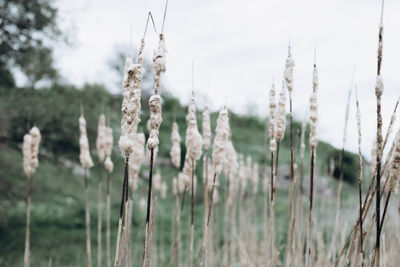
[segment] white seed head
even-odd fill
[[[150,97],[149,101],[150,113],[150,119],[148,123],[148,127],[150,131],[150,135],[147,144],[148,149],[154,149],[158,147],[159,141],[158,137],[159,135],[159,128],[162,122],[162,111],[161,100],[161,96],[157,94],[155,94]]]
[[[105,156],[106,138],[106,133],[105,118],[104,114],[101,114],[99,118],[98,127],[98,133],[96,141],[96,145],[98,157],[101,163],[102,162],[103,162]]]
[[[25,134],[23,140],[23,166],[25,174],[29,177],[33,174],[32,161],[31,150],[32,140],[32,136],[29,134]]]
[[[80,138],[79,142],[80,146],[80,161],[83,168],[88,169],[92,167],[93,166],[93,162],[91,156],[90,157],[89,144],[86,129],[86,121],[82,114],[80,118],[79,118]]]
[[[216,130],[216,135],[214,140],[213,149],[213,153],[212,158],[213,156],[214,170],[217,175],[221,173],[224,164],[226,159],[226,145],[229,139],[230,130],[228,112],[226,108],[225,108],[220,111],[217,121]]]
[[[41,141],[41,136],[40,131],[37,127],[33,127],[30,131],[30,134],[32,138],[31,149],[31,154],[32,160],[31,162],[32,168],[33,173],[35,170],[39,165],[38,157],[40,141]]]
[[[173,165],[176,169],[179,169],[180,168],[181,160],[181,148],[180,146],[181,138],[179,134],[179,128],[177,123],[175,122],[173,122],[172,128],[172,132],[171,137],[172,145],[170,153],[171,160]]]
[[[283,85],[280,94],[278,106],[278,113],[276,119],[276,130],[275,135],[276,139],[280,141],[283,140],[285,132],[286,126],[286,94]]]
[[[211,131],[210,114],[209,110],[207,106],[205,106],[203,111],[202,114],[202,133],[203,137],[204,149],[207,150],[210,148],[211,144],[211,135],[212,137]]]
[[[105,154],[109,157],[111,157],[113,146],[113,131],[111,127],[106,127],[105,130]]]
[[[293,86],[293,71],[295,64],[293,59],[290,53],[289,54],[286,60],[285,70],[284,73],[286,86],[290,94],[291,92],[292,94]]]
[[[155,94],[159,94],[160,84],[161,74],[165,73],[166,71],[166,64],[165,55],[166,51],[165,44],[165,39],[163,34],[159,34],[159,40],[158,49],[153,52],[153,62],[154,78],[155,90]]]
[[[110,173],[113,171],[114,165],[112,161],[111,160],[110,156],[107,156],[104,163],[105,165],[105,167],[109,174]]]
[[[189,158],[196,161],[197,160],[201,157],[203,141],[201,136],[198,130],[196,115],[196,109],[195,104],[193,96],[189,105],[188,112],[186,119],[187,124],[186,137],[186,149],[187,149],[186,153],[188,154]]]
[[[275,131],[275,117],[276,111],[275,92],[275,88],[274,84],[272,84],[269,95],[269,112],[270,116],[269,123],[269,132],[270,144],[270,148],[271,152],[274,152],[276,150]]]
[[[140,170],[144,158],[145,152],[144,144],[145,142],[145,137],[143,133],[139,133],[136,137],[135,143],[133,152],[129,155],[129,185],[131,189],[132,193],[137,187]]]

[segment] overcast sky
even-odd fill
[[[167,18],[164,31],[167,49],[167,71],[163,81],[172,93],[187,104],[191,89],[191,61],[195,61],[195,88],[199,99],[198,106],[202,107],[206,98],[213,110],[219,110],[226,101],[229,108],[240,113],[251,111],[264,117],[268,112],[268,93],[274,76],[276,85],[280,88],[289,43],[291,39],[292,53],[296,65],[294,71],[294,116],[301,121],[306,114],[311,90],[313,55],[316,47],[320,83],[318,97],[320,115],[319,138],[341,148],[347,94],[355,68],[354,83],[357,84],[362,116],[363,154],[369,158],[372,141],[376,131],[376,102],[374,92],[376,73],[377,37],[381,3],[377,0],[288,1],[232,0],[169,0]],[[108,68],[107,61],[113,54],[116,45],[130,43],[130,27],[132,23],[132,44],[137,47],[143,34],[147,13],[153,12],[157,28],[161,28],[162,17],[165,2],[160,0],[133,1],[85,0],[58,1],[63,28],[74,29],[74,46],[69,48],[63,47],[56,49],[58,67],[69,82],[80,85],[86,82],[105,83],[114,93],[120,90],[115,83],[115,77]],[[383,98],[384,130],[386,129],[395,103],[399,95],[400,49],[400,1],[387,0],[385,4],[384,25],[384,53],[382,70],[385,87]],[[355,115],[355,103],[353,98],[349,123],[347,149],[357,151],[357,139]],[[150,59],[159,37],[150,29],[146,38],[145,54]]]

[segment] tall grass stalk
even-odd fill
[[[312,239],[312,228],[313,224],[312,217],[313,208],[314,172],[315,157],[318,140],[317,133],[318,111],[317,100],[318,78],[318,74],[316,65],[314,57],[313,83],[313,92],[310,98],[310,136],[309,141],[311,154],[310,167],[310,181],[309,204],[309,213],[307,245],[306,254],[306,267],[313,266],[313,257],[312,246],[313,248]]]
[[[380,265],[380,233],[381,229],[380,222],[380,202],[381,198],[380,194],[381,172],[382,148],[382,125],[381,102],[381,98],[383,91],[383,81],[381,75],[382,56],[383,46],[383,18],[384,0],[382,0],[382,4],[381,19],[379,27],[378,40],[377,70],[377,77],[376,81],[375,92],[377,103],[377,148],[376,163],[377,165],[376,190],[376,241],[375,248],[377,267],[381,266]]]
[[[356,105],[357,109],[356,114],[357,123],[358,135],[358,156],[359,164],[358,171],[359,193],[359,206],[360,236],[360,248],[361,266],[363,267],[364,265],[364,261],[363,263],[364,258],[363,239],[363,230],[362,209],[362,162],[363,164],[361,149],[361,142],[362,138],[361,133],[361,116],[358,98],[357,89],[356,87]]]

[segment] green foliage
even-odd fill
[[[53,57],[51,48],[45,43],[52,39],[57,39],[61,34],[58,28],[57,21],[57,17],[58,13],[53,0],[25,0],[21,1],[3,0],[0,3],[0,67],[0,77],[7,76],[8,78],[5,84],[9,90],[13,84],[10,80],[10,71],[16,68],[28,77],[29,87],[34,87],[37,82],[44,79],[55,80],[58,76],[53,64]]]

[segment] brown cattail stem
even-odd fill
[[[267,254],[267,261],[269,264],[269,266],[273,266],[274,261],[275,247],[274,242],[275,244],[274,238],[275,240],[274,229],[274,202],[275,186],[274,181],[275,177],[274,168],[274,154],[275,153],[271,152],[271,171],[270,176],[271,174],[270,180],[271,178],[270,197],[271,198],[270,205],[270,215],[269,232],[269,236],[268,245],[269,251]]]
[[[31,197],[32,175],[28,176],[27,177],[27,195],[26,214],[26,231],[25,242],[24,261],[24,265],[25,267],[29,267],[30,265],[30,217]]]
[[[111,260],[110,249],[111,251],[110,242],[110,224],[111,226],[110,219],[110,208],[111,204],[110,193],[111,189],[110,178],[110,172],[107,172],[106,191],[107,196],[106,197],[106,214],[107,218],[106,227],[106,237],[107,263],[107,267],[111,267]]]
[[[92,266],[91,261],[91,246],[90,227],[90,217],[89,208],[88,184],[87,171],[88,171],[85,167],[84,172],[84,177],[85,197],[85,211],[86,231],[86,241],[87,261],[87,267],[91,267]]]
[[[152,183],[154,154],[154,148],[150,148],[150,168],[149,172],[148,191],[147,207],[146,220],[145,238],[144,251],[143,262],[143,266],[146,266],[146,260],[149,256],[149,251],[148,251],[150,239],[150,234],[149,230],[150,224],[149,226],[150,220],[151,207],[152,187]]]
[[[385,204],[384,209],[382,216],[381,222],[380,225],[381,229],[380,227],[380,234],[382,231],[384,221],[388,206],[391,195],[391,191],[389,191],[387,195]]]
[[[119,263],[120,240],[121,236],[122,225],[122,221],[125,203],[127,193],[128,189],[128,182],[129,172],[128,174],[129,168],[129,157],[128,155],[125,159],[125,167],[123,184],[122,188],[121,199],[120,212],[118,226],[117,236],[116,249],[114,267],[117,267]]]
[[[191,185],[191,221],[190,240],[190,266],[192,267],[193,265],[193,259],[194,241],[194,171],[195,167],[194,163],[195,163],[193,158],[192,161],[192,166]]]
[[[312,256],[312,220],[313,200],[313,190],[314,170],[314,166],[315,148],[311,146],[311,152],[310,173],[310,180],[309,205],[309,218],[308,233],[307,246],[306,267],[312,266],[313,257]]]
[[[363,256],[364,252],[363,247],[363,220],[362,216],[363,212],[362,199],[362,182],[363,181],[359,180],[359,214],[360,228],[360,247],[361,261],[361,265],[362,267],[364,266],[363,261]],[[359,166],[359,173],[361,170],[362,166]]]
[[[181,220],[183,212],[186,194],[187,189],[186,185],[183,192],[182,199],[180,209],[177,220],[177,237],[174,243],[173,248],[173,253],[171,257],[171,259],[174,259],[176,255],[176,253],[178,253],[178,266],[180,266],[180,258],[181,254],[180,247],[180,243],[181,235],[180,237],[181,224]],[[171,266],[175,266],[175,262],[173,260]],[[178,249],[178,252],[175,250]]]
[[[293,123],[292,102],[292,98],[291,93],[289,93],[290,115],[290,139],[291,161],[291,178],[290,201],[290,220],[289,229],[288,233],[290,233],[289,237],[288,248],[287,252],[289,257],[286,264],[287,266],[291,266],[291,263],[294,259],[295,255],[295,213],[294,215],[295,207],[295,190],[294,167],[294,151],[293,146],[294,148],[293,141]]]
[[[209,228],[210,220],[212,209],[215,186],[216,181],[217,173],[214,173],[213,182],[212,186],[211,193],[210,201],[208,211],[207,222],[205,228],[203,237],[202,252],[202,258],[200,264],[200,266],[204,266],[206,257],[207,249],[208,230]]]
[[[102,251],[102,181],[101,166],[99,166],[99,175],[98,194],[98,221],[97,228],[98,226],[97,247],[97,266],[100,267],[101,267]],[[98,165],[101,165],[101,161],[100,164]]]
[[[152,238],[155,220],[156,210],[157,201],[157,197],[155,197],[153,202],[153,206],[150,212],[151,212],[150,217],[149,223],[147,225],[147,230],[148,235],[146,240],[145,255],[143,263],[143,267],[147,267],[150,266],[150,260],[152,244]]]

